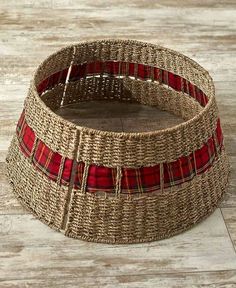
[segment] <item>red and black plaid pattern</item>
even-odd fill
[[[68,158],[64,158],[58,153],[53,151],[46,145],[40,140],[39,140],[34,154],[33,161],[34,166],[46,175],[52,180],[57,181],[59,176],[60,165],[62,165],[62,170],[60,178],[60,184],[68,186],[71,180],[71,173],[73,164],[73,160]],[[80,162],[75,164],[75,172],[76,170],[73,186],[78,189],[81,187],[83,174],[84,170],[84,162]]]
[[[51,75],[47,78],[40,82],[37,88],[38,93],[41,95],[44,91],[52,89],[55,85],[62,83],[65,83],[68,71],[69,68],[66,68],[66,69],[59,71]]]
[[[204,172],[209,168],[210,168],[213,162],[216,155],[216,149],[213,138],[209,138],[211,139],[208,139],[207,143],[204,144],[203,147],[197,150],[193,153],[194,155],[196,166],[196,174],[200,174]]]
[[[116,182],[116,169],[114,168],[108,168],[108,167],[93,165],[93,164],[89,166],[88,173],[86,191],[91,192],[103,191],[106,192],[115,192]]]
[[[76,164],[76,171],[74,183],[74,188],[75,188],[79,189],[81,187],[83,176],[85,164],[83,162],[79,162],[77,163]]]
[[[42,172],[49,178],[54,181],[58,181],[58,176],[61,162],[63,166],[60,182],[62,185],[69,185],[71,179],[71,175],[73,160],[68,158],[64,158],[58,153],[51,150],[48,146],[38,139],[32,159],[32,161],[35,167]],[[31,156],[32,149],[34,144],[36,140],[35,134],[25,121],[25,115],[24,110],[19,119],[16,130],[16,133],[18,137],[20,149],[26,157]],[[82,179],[84,168],[84,163],[80,162],[81,163],[76,163],[76,173],[74,181],[74,188],[81,188]]]
[[[19,138],[20,136],[21,138],[22,128],[22,127],[25,121],[25,111],[23,110],[18,121],[16,128],[16,132]]]
[[[33,163],[35,167],[42,171],[47,177],[55,181],[57,180],[59,172],[60,164],[61,164],[62,156],[56,152],[54,152],[40,140],[39,139],[37,145],[33,158]]]
[[[16,133],[18,137],[19,143],[20,148],[24,155],[28,157],[32,155],[31,154],[35,140],[36,139],[34,131],[28,126],[25,120],[25,114],[24,109],[19,119],[16,130]]]
[[[195,175],[200,174],[204,172],[211,167],[214,160],[216,156],[216,145],[212,136],[201,148],[195,151],[189,155],[181,157],[173,162],[163,164],[164,176],[164,187],[168,187],[181,184],[192,179]],[[219,147],[223,146],[221,142]]]
[[[184,156],[185,157],[181,157],[175,161],[168,163],[163,163],[164,184],[164,188],[172,186],[177,185],[178,185],[187,181],[189,181],[195,176],[194,163],[193,155],[191,153],[188,157]]]
[[[60,176],[59,183],[68,186],[71,181],[71,173],[73,164],[73,160],[62,156],[58,153],[53,151],[45,144],[41,140],[36,138],[34,131],[29,127],[25,120],[25,116],[23,111],[17,125],[17,135],[19,142],[20,149],[26,157],[32,156],[33,165],[43,173],[50,179],[57,182]],[[209,138],[207,142],[199,149],[187,156],[183,156],[172,162],[163,163],[163,185],[165,189],[191,180],[196,175],[204,172],[211,167],[215,159],[223,146],[223,137],[220,124],[220,120],[218,120],[216,129],[213,136]],[[142,193],[156,191],[161,188],[161,181],[160,164],[149,167],[141,167],[136,169],[132,168],[122,168],[121,187],[121,193],[128,194]],[[88,176],[86,180],[86,191],[93,193],[99,191],[115,193],[117,172],[116,168],[112,168],[91,164],[88,169]],[[75,167],[74,188],[80,189],[82,182],[85,164],[82,162],[76,162]],[[36,139],[37,141],[33,154],[31,155]],[[62,164],[62,170],[59,169]]]
[[[69,185],[71,178],[71,173],[73,164],[73,160],[68,158],[65,158],[64,161],[63,165],[63,169],[61,179],[61,184],[64,185]]]
[[[95,75],[106,74],[117,76],[125,76],[134,77],[141,80],[150,80],[157,81],[166,85],[177,91],[181,91],[187,94],[195,99],[203,106],[207,105],[208,100],[207,96],[198,87],[187,80],[173,73],[154,67],[148,65],[133,63],[117,61],[95,61],[97,62],[85,63],[81,64],[72,66],[70,74],[69,81],[70,82],[76,81],[84,77],[89,76]],[[43,92],[52,88],[56,85],[60,83],[65,83],[67,75],[69,68],[67,68],[51,75],[40,83],[37,88],[39,94],[42,94]]]
[[[137,193],[152,192],[160,189],[160,166],[159,164],[151,167],[143,167],[135,169],[131,168],[123,168],[122,171],[121,185],[122,193],[127,194],[133,193]]]

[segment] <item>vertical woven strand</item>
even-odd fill
[[[90,164],[87,162],[86,162],[84,166],[84,170],[82,179],[81,188],[81,193],[84,194],[86,193],[87,180],[88,176],[88,172]]]
[[[169,89],[169,72],[167,71],[165,71],[166,76],[165,79],[165,83],[168,87]]]
[[[184,86],[184,80],[181,76],[180,78],[181,84],[181,91],[183,95],[185,93]]]
[[[33,163],[33,159],[36,149],[38,141],[38,139],[35,135],[35,138],[33,146],[31,152],[30,159],[31,163]],[[32,189],[31,194],[31,205],[35,205],[36,201],[35,189]]]
[[[79,139],[80,137],[79,132],[80,131],[76,130],[76,133],[75,138],[76,136],[74,149],[73,156],[73,162],[71,171],[71,175],[69,184],[68,191],[65,202],[65,206],[63,220],[62,222],[61,229],[66,231],[67,229],[69,215],[69,211],[71,206],[72,196],[72,192],[74,185],[76,173],[77,161],[77,156],[79,145]]]
[[[137,81],[138,78],[138,63],[134,63],[134,76]]]
[[[129,62],[125,62],[125,67],[126,65],[125,70],[125,76],[128,77],[129,75]]]
[[[21,142],[23,138],[24,132],[26,125],[25,126],[26,122],[25,117],[24,117],[22,122],[21,125],[21,129],[19,133],[18,138],[19,142],[21,143]]]
[[[159,84],[162,85],[163,81],[163,70],[161,69],[159,69],[158,78]]]
[[[164,190],[164,170],[163,163],[160,163],[160,187],[162,193]]]
[[[220,155],[218,142],[216,134],[216,130],[213,134],[213,139],[215,147],[215,151],[217,159],[218,159]]]
[[[63,171],[65,161],[66,157],[62,157],[61,160],[58,173],[57,181],[57,185],[60,185],[61,183],[61,179]]]
[[[150,69],[151,69],[150,74],[150,78],[153,83],[155,80],[154,67],[155,66],[151,66]]]
[[[116,196],[119,197],[121,193],[121,185],[122,173],[122,169],[119,165],[117,168],[116,182],[115,191]]]
[[[31,151],[30,160],[32,162],[34,156],[38,141],[38,139],[35,135],[35,140]]]
[[[76,50],[76,46],[74,46],[73,49],[72,59],[69,67],[68,70],[65,82],[65,84],[64,88],[61,102],[60,106],[62,107],[64,104],[66,93],[67,88],[71,72],[74,61]]]
[[[194,167],[195,171],[195,175],[199,174],[198,173],[197,166],[196,162],[195,151],[193,153]]]

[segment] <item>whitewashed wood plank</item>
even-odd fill
[[[4,108],[5,103],[9,102],[12,103],[13,106],[17,107],[20,103],[21,106],[25,97],[26,97],[29,86],[29,83],[23,84],[17,84],[11,85],[13,84],[7,84],[8,79],[9,77],[9,81],[12,82],[12,77],[10,76],[2,75],[2,78],[4,78],[5,83],[1,85],[0,86],[0,97],[1,109],[5,109]],[[20,75],[19,75],[16,77],[20,77]],[[31,75],[28,76],[31,77]],[[3,115],[1,114],[0,114],[1,116]],[[20,74],[20,70],[19,73]]]
[[[133,7],[150,9],[157,8],[170,7],[183,8],[190,7],[194,8],[203,7],[218,8],[223,7],[221,8],[235,7],[235,0],[221,0],[217,1],[213,0],[202,1],[196,0],[188,1],[184,0],[180,0],[177,2],[174,0],[162,0],[155,2],[146,3],[142,1],[130,0],[127,4],[127,1],[123,0],[117,0],[115,3],[111,0],[106,1],[106,6],[110,6],[113,4],[115,7],[125,5],[129,7]],[[55,0],[51,1],[45,0],[23,0],[19,2],[14,2],[14,0],[10,0],[2,3],[2,7],[6,7],[29,8],[51,8],[72,9],[81,7],[81,5],[86,6],[91,6],[95,8],[104,8],[104,0],[99,0],[95,2],[91,0],[84,1],[62,0]]]
[[[77,9],[66,9],[61,13],[60,5],[53,7],[55,1],[46,1],[42,4],[43,8],[39,10],[40,6],[35,7],[37,0],[28,5],[27,9],[17,9],[17,5],[9,8],[7,4],[2,12],[1,24],[4,29],[0,36],[3,39],[0,50],[6,55],[38,55],[45,56],[61,46],[78,40],[87,39],[93,39],[113,37],[132,38],[159,43],[183,52],[189,50],[198,52],[203,49],[208,55],[217,51],[235,50],[234,29],[235,29],[234,12],[231,7],[227,7],[216,9],[201,7],[171,7],[167,5],[151,5],[150,7],[139,2],[128,5],[126,1],[104,7],[102,3],[99,5],[90,2],[82,1],[76,4]],[[175,34],[173,31],[170,27],[175,27]],[[37,18],[37,25],[34,25]],[[23,32],[27,30],[27,35]]]
[[[224,199],[220,205],[220,207],[224,208],[228,207],[229,208],[235,207],[236,209],[236,156],[228,158],[230,159],[231,172],[230,170],[229,185],[226,194],[224,197]]]
[[[223,214],[224,219],[228,229],[228,231],[230,235],[231,239],[236,251],[236,211],[235,207],[231,208],[223,208],[221,209]]]
[[[36,279],[46,277],[80,277],[140,275],[160,273],[192,272],[203,271],[215,271],[236,270],[236,255],[226,229],[220,210],[218,208],[213,215],[212,215],[203,222],[187,232],[169,239],[161,241],[142,244],[126,245],[110,245],[85,242],[68,238],[61,234],[52,230],[48,227],[40,222],[30,215],[0,215],[1,228],[0,265],[0,279],[10,280],[15,279],[23,280],[28,277]]]
[[[66,277],[50,278],[46,277],[39,279],[10,280],[1,282],[1,287],[6,288],[23,287],[21,288],[32,287],[38,288],[51,287],[69,287],[67,288],[76,287],[85,288],[94,287],[99,288],[103,287],[110,288],[118,287],[127,288],[131,287],[134,288],[185,288],[200,288],[204,287],[213,288],[234,288],[236,284],[236,270],[231,270],[225,271],[187,273],[169,273],[165,274],[156,272],[156,274],[140,275],[124,275],[105,277],[98,276],[94,277],[72,277],[68,278]]]
[[[23,214],[27,214],[27,213],[26,209],[24,209],[15,197],[9,184],[7,180],[6,173],[5,174],[6,167],[5,163],[1,162],[0,163],[0,214],[18,214],[16,215]]]

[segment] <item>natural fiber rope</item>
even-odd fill
[[[226,189],[229,171],[228,159],[223,145],[218,145],[219,137],[216,133],[219,121],[219,115],[215,97],[215,89],[210,74],[194,61],[179,53],[157,45],[131,40],[99,40],[83,42],[64,48],[48,57],[35,72],[29,91],[24,103],[24,120],[32,131],[32,148],[29,152],[23,145],[25,131],[16,132],[12,140],[7,157],[7,173],[16,196],[35,216],[51,227],[64,232],[68,236],[93,241],[108,243],[129,243],[149,241],[169,237],[185,230],[206,217],[215,209]],[[157,107],[182,117],[184,122],[173,127],[161,130],[139,133],[109,132],[76,125],[57,115],[56,110],[63,106],[84,101],[101,100],[134,102]],[[139,181],[139,194],[122,194],[123,184],[122,180],[125,175],[125,169],[133,169],[138,176],[142,167],[152,167],[159,164],[160,188],[153,192],[147,192]],[[88,184],[91,164],[113,169],[114,194],[104,191],[88,192]],[[182,163],[181,157],[188,157],[188,164],[194,172],[194,177],[180,184],[166,186],[164,165],[178,160]],[[57,173],[51,174],[46,168],[42,174],[35,159],[39,150],[39,145],[44,145],[57,159],[61,158]],[[213,139],[216,154],[207,170],[200,171],[195,154],[205,145],[210,156],[209,139]],[[171,77],[177,77],[180,81],[178,90],[170,86]],[[68,161],[73,161],[70,173],[65,168]],[[199,90],[204,96],[202,101],[197,101]],[[69,184],[65,185],[66,174],[70,175]],[[79,166],[84,164],[81,176]],[[193,155],[192,165],[188,155]],[[74,79],[76,70],[80,76]],[[108,67],[113,72],[107,74]],[[81,181],[80,187],[75,181]],[[145,76],[140,80],[140,73]],[[50,160],[45,159],[47,165]],[[40,157],[44,154],[42,149]]]

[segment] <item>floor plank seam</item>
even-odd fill
[[[127,274],[107,275],[103,275],[105,276],[99,275],[90,275],[86,276],[82,275],[81,276],[77,275],[75,276],[69,275],[68,279],[69,277],[70,279],[87,278],[85,277],[94,278],[113,278],[129,276],[129,277],[146,276],[165,276],[183,275],[195,275],[205,273],[211,274],[220,273],[235,272],[236,274],[236,269],[230,269],[226,270],[214,270],[210,271],[206,270],[200,271],[186,271],[166,272],[158,273],[132,274]],[[6,280],[4,280],[0,279],[0,282],[10,281],[14,281],[33,280],[42,279],[41,277],[27,278],[24,277],[23,279],[14,278],[10,278]],[[55,279],[55,277],[45,277],[46,280]],[[67,278],[63,275],[61,275],[61,279],[62,278]],[[58,280],[60,277],[57,277]]]
[[[226,222],[225,217],[224,219],[224,215],[222,211],[222,208],[219,208],[224,222],[224,224],[227,230],[227,232],[229,236],[233,249],[235,253],[236,256],[236,248],[234,244],[233,240],[227,225]],[[227,209],[226,207],[225,209]]]

